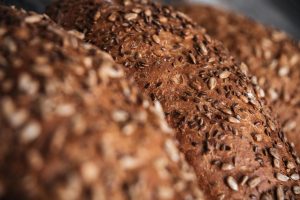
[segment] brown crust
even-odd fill
[[[154,100],[159,100],[163,107],[170,125],[176,130],[181,149],[195,169],[198,176],[200,186],[209,199],[231,199],[264,198],[270,195],[279,197],[284,196],[294,198],[292,187],[299,185],[299,181],[285,180],[287,176],[298,172],[298,166],[293,156],[292,149],[281,131],[278,125],[262,102],[251,82],[229,55],[219,42],[212,40],[205,34],[203,29],[195,26],[187,16],[168,7],[142,1],[119,1],[87,0],[59,1],[51,6],[48,11],[51,17],[67,28],[82,30],[87,34],[85,39],[111,54],[118,62],[123,64],[127,73],[134,76],[140,88]],[[287,168],[287,162],[297,167],[291,169]]]
[[[125,79],[123,70],[113,62],[109,55],[81,42],[75,37],[58,27],[44,16],[0,6],[0,142],[0,199],[66,199],[70,200],[93,199],[114,199],[118,200],[137,199],[170,199],[202,199],[201,193],[197,188],[196,176],[189,168],[178,152],[158,103],[155,104],[158,109],[154,109],[144,97],[139,93],[132,80]]]
[[[249,73],[255,75],[254,79],[265,91],[266,97],[268,101],[277,115],[289,140],[294,143],[298,154],[300,153],[300,121],[300,49],[299,44],[284,33],[275,29],[265,26],[238,14],[225,11],[208,6],[200,5],[179,6],[179,8],[190,15],[196,21],[202,26],[206,28],[208,33],[217,39],[222,41],[230,51],[238,58],[246,63],[249,68]]]

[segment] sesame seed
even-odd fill
[[[232,176],[228,176],[226,180],[226,181],[228,185],[232,190],[237,191],[239,190],[238,185],[236,181]]]
[[[125,15],[124,18],[129,21],[136,19],[138,16],[138,14],[136,13],[129,13]]]
[[[276,173],[276,178],[281,181],[285,182],[289,180],[289,177],[285,175],[280,173]]]

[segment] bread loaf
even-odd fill
[[[170,7],[144,1],[134,1],[128,0],[122,1],[84,0],[65,0],[54,3],[47,11],[53,19],[68,29],[76,29],[85,33],[85,40],[94,44],[111,54],[118,63],[122,63],[127,74],[133,76],[141,89],[155,101],[161,102],[169,123],[176,131],[181,150],[196,171],[200,187],[209,199],[246,199],[295,198],[298,193],[299,181],[291,177],[298,176],[298,165],[291,146],[287,141],[278,124],[268,109],[263,104],[251,82],[220,43],[210,38],[201,27],[196,26],[185,14],[175,11]]]
[[[300,51],[299,44],[288,36],[287,34],[278,30],[268,27],[237,14],[228,12],[208,6],[196,5],[179,6],[183,11],[187,13],[202,26],[206,28],[208,33],[214,37],[222,41],[233,54],[248,66],[249,73],[255,75],[252,80],[260,85],[264,89],[266,98],[271,104],[274,111],[277,115],[289,140],[294,143],[298,154],[300,153],[300,125],[300,97]]]
[[[177,150],[176,143],[172,138],[159,104],[154,108],[150,105],[149,101],[140,94],[132,81],[125,78],[123,70],[113,62],[109,55],[98,50],[90,45],[84,44],[75,37],[58,27],[45,16],[0,6],[0,142],[0,199],[59,199],[76,200],[91,199],[138,200],[145,199],[149,200],[156,199],[167,200],[180,199],[195,199],[202,200],[201,193],[198,188],[196,177]]]

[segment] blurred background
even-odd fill
[[[210,4],[227,9],[228,10],[233,10],[241,13],[265,24],[284,30],[295,38],[300,40],[300,0],[191,0],[189,2]],[[28,10],[33,10],[39,12],[44,12],[46,5],[52,1],[50,0],[0,0],[0,2],[5,4],[18,6]],[[171,4],[175,4],[184,0],[162,0],[165,2]]]

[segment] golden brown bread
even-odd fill
[[[242,61],[244,61],[249,68],[249,73],[256,76],[252,80],[256,82],[265,90],[267,99],[271,104],[274,111],[277,114],[289,141],[294,142],[298,155],[300,152],[300,119],[300,49],[299,44],[284,33],[275,29],[265,26],[240,15],[234,13],[228,12],[208,6],[193,4],[191,5],[182,5],[178,7],[188,14],[197,22],[202,26],[206,28],[208,33],[217,39],[222,41],[233,54]]]
[[[152,200],[195,199],[202,200],[201,193],[198,189],[196,177],[177,150],[176,145],[171,136],[158,103],[155,104],[158,109],[154,109],[147,100],[140,95],[132,80],[125,79],[123,70],[113,62],[109,55],[81,42],[75,37],[62,30],[44,16],[0,6],[0,134],[0,199],[56,199],[77,200],[90,199],[139,200],[143,199]]]
[[[162,6],[144,1],[134,1],[128,0],[122,1],[84,0],[62,0],[53,4],[48,10],[51,17],[68,29],[76,29],[85,33],[85,39],[111,54],[117,62],[122,63],[127,74],[134,76],[140,88],[154,100],[160,101],[167,116],[169,124],[176,130],[181,150],[196,171],[201,189],[209,199],[266,199],[270,196],[279,199],[287,198],[294,199],[299,192],[298,172],[299,168],[292,148],[269,111],[263,104],[258,94],[260,90],[256,90],[251,82],[220,43],[211,39],[202,28],[196,26],[185,14],[178,12],[167,6]]]

